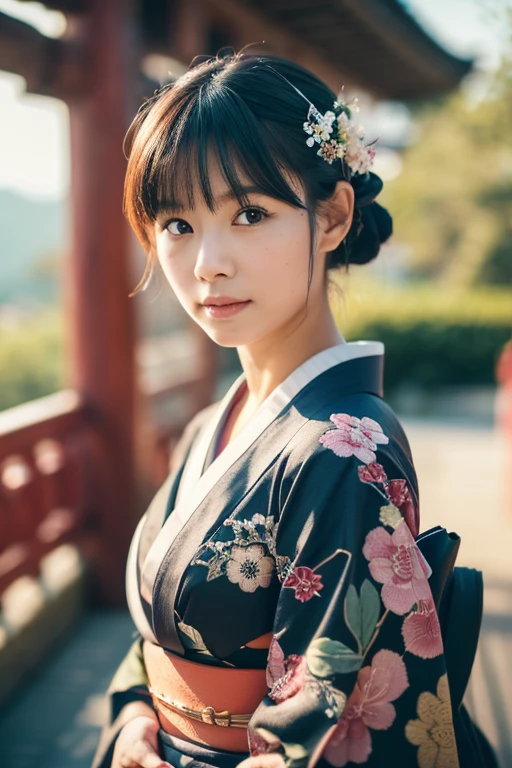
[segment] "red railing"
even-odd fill
[[[93,509],[89,504],[87,489],[89,487],[91,464],[88,454],[98,438],[88,429],[84,409],[76,393],[68,390],[7,410],[0,414],[0,595],[20,575],[38,575],[42,557],[65,541],[76,540],[93,520]]]
[[[112,565],[112,543],[120,533],[114,528],[119,523],[109,519],[109,493],[114,479],[108,475],[106,457],[107,443],[102,434],[101,420],[82,401],[74,390],[65,390],[43,398],[0,412],[0,596],[18,577],[28,575],[38,578],[42,558],[62,543],[73,542],[78,546],[95,573],[98,584],[107,583]],[[174,373],[142,378],[139,385],[143,389],[144,417],[140,416],[141,427],[150,437],[145,442],[143,473],[147,482],[146,494],[152,494],[168,473],[170,454],[186,423],[208,395],[204,366],[189,366],[187,370],[178,368]],[[161,412],[161,406],[174,400],[178,404],[166,415]],[[141,493],[141,514],[145,500]]]

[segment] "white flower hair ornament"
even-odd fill
[[[364,144],[364,129],[361,123],[352,121],[352,112],[359,112],[358,99],[354,98],[347,104],[343,98],[343,87],[333,105],[333,111],[329,110],[323,114],[310,102],[307,120],[303,125],[303,129],[309,136],[306,142],[308,146],[313,147],[319,143],[317,154],[330,164],[336,159],[344,159],[352,173],[365,174],[372,165],[376,154],[373,145],[379,140],[377,139],[367,145]]]
[[[364,129],[361,123],[354,122],[352,118],[352,112],[359,112],[358,99],[354,97],[349,103],[345,102],[342,87],[333,105],[333,109],[322,114],[300,89],[290,82],[286,77],[269,65],[267,66],[290,85],[309,105],[307,121],[303,123],[303,129],[308,134],[307,145],[313,147],[319,143],[317,154],[330,164],[336,159],[344,160],[351,173],[365,175],[372,165],[376,153],[373,147],[379,138],[367,145],[364,144]],[[380,191],[376,190],[371,199]]]

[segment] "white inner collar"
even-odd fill
[[[202,472],[208,451],[226,412],[241,386],[245,381],[245,372],[239,376],[219,403],[218,407],[196,437],[181,478],[179,497],[176,505],[156,537],[146,557],[141,576],[141,593],[150,604],[157,572],[163,558],[178,534],[213,487],[243,453],[251,446],[291,400],[311,381],[325,371],[342,362],[357,358],[384,354],[384,344],[379,341],[364,341],[345,342],[326,349],[308,359],[295,370],[264,400],[239,433]],[[282,446],[276,445],[274,450],[279,451]]]

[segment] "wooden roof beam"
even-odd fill
[[[358,0],[343,0],[343,6],[351,12],[369,32],[373,34],[396,58],[401,58],[405,67],[416,70],[419,76],[432,84],[434,90],[451,90],[454,86],[449,74],[451,68],[454,81],[459,78],[463,69],[470,71],[473,61],[460,59],[449,54],[430,38],[413,18],[407,14],[397,14],[390,5],[378,0],[367,0],[363,3]]]
[[[337,93],[343,82],[347,88],[354,87],[354,74],[347,71],[342,71],[341,67],[334,65],[316,49],[257,10],[237,0],[210,0],[209,6],[213,8],[230,19],[237,32],[239,40],[255,42],[249,50],[253,52],[268,53],[276,53],[281,56],[290,58],[313,72],[322,79]]]
[[[27,92],[50,96],[63,99],[79,96],[86,88],[86,68],[83,63],[82,46],[79,39],[55,39],[44,36],[31,25],[0,12],[0,69],[20,75],[25,79]]]

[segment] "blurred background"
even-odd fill
[[[224,46],[278,53],[311,68],[333,88],[358,97],[367,141],[379,138],[374,169],[385,181],[379,200],[393,215],[394,232],[375,261],[338,277],[331,304],[346,340],[379,339],[385,344],[385,396],[401,418],[410,441],[419,481],[422,531],[438,523],[462,536],[458,564],[482,569],[486,585],[483,630],[465,703],[500,754],[502,768],[512,766],[512,265],[512,0],[56,0],[45,3],[0,0],[0,765],[19,768],[88,768],[106,712],[103,694],[116,667],[132,641],[133,628],[124,600],[124,566],[132,531],[168,471],[172,447],[195,411],[223,395],[240,370],[236,350],[216,348],[182,311],[158,269],[146,291],[129,299],[144,270],[144,254],[122,217],[123,136],[140,103],[162,84],[182,74],[195,54],[214,54]]]

